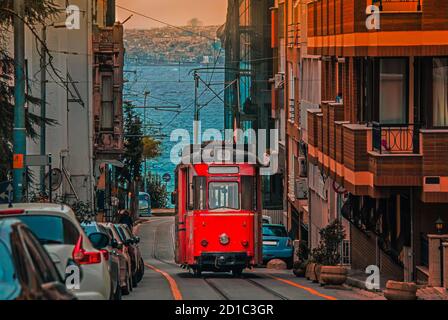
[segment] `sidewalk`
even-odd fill
[[[360,289],[365,292],[371,292],[375,294],[383,296],[383,292],[386,286],[386,280],[381,281],[380,286],[381,290],[371,290],[367,289],[366,284],[366,280],[368,275],[359,270],[350,270],[347,280],[347,285],[356,288]],[[424,286],[418,286],[417,296],[419,300],[448,300],[448,291],[442,288],[436,288]]]

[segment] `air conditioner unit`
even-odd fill
[[[307,161],[305,157],[300,157],[298,158],[300,173],[300,177],[305,178],[303,177],[307,177],[308,170],[307,169]]]
[[[295,193],[296,199],[303,200],[308,199],[308,179],[304,178],[302,178],[295,181]]]
[[[275,89],[280,89],[284,88],[285,76],[283,73],[277,73],[275,76]]]

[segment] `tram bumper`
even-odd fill
[[[244,268],[248,266],[250,261],[250,257],[245,253],[202,253],[198,260],[198,264],[202,270],[207,271],[228,271],[233,269]]]

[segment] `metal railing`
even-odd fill
[[[296,103],[295,99],[289,99],[289,116],[288,120],[293,123],[295,122],[296,108]]]
[[[292,24],[288,25],[288,46],[292,47],[294,46],[298,46],[300,43],[300,23],[294,23],[296,24]]]
[[[341,264],[344,265],[351,265],[351,244],[350,240],[343,240],[340,247],[341,247]]]
[[[372,122],[372,143],[373,151],[376,151],[380,153],[403,154],[411,153],[412,154],[419,154],[419,126],[412,124],[381,124],[377,122]]]

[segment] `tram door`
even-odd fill
[[[179,167],[177,175],[177,185],[176,192],[177,190],[176,213],[176,263],[180,264],[184,264],[186,261],[186,222],[187,206],[186,208],[187,200],[187,168]]]

